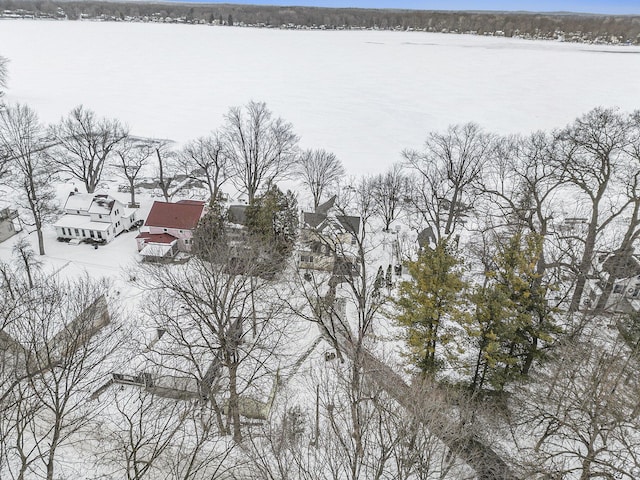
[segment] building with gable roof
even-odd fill
[[[640,312],[640,256],[633,251],[629,252],[600,252],[596,259],[595,271],[603,272],[615,278],[604,308],[606,312],[628,314]],[[604,292],[606,280],[595,274],[588,278],[583,303],[585,309],[593,308],[599,303],[600,297]]]
[[[65,214],[54,224],[58,238],[63,239],[91,240],[103,243],[107,243],[114,239],[120,233],[131,228],[137,220],[136,215],[137,209],[125,207],[121,202],[106,194],[89,194],[70,192],[64,207]]]
[[[136,238],[139,253],[147,260],[157,260],[173,258],[179,252],[191,252],[193,233],[201,218],[206,214],[205,202],[193,200],[183,200],[173,203],[155,201],[140,233]]]
[[[17,210],[12,208],[6,207],[0,209],[0,242],[2,242],[14,235],[23,229],[20,223]]]
[[[335,271],[345,265],[354,265],[354,257],[350,251],[355,244],[361,228],[361,217],[344,215],[335,208],[336,196],[332,196],[329,200],[317,206],[314,212],[302,212],[300,242],[298,250],[298,267],[305,269],[311,269],[329,271]]]

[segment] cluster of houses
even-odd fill
[[[103,193],[89,194],[71,192],[65,202],[64,213],[54,225],[59,240],[71,243],[89,242],[96,244],[108,244],[118,235],[126,231],[139,230],[136,239],[137,249],[144,261],[164,262],[172,260],[182,252],[188,254],[192,249],[194,231],[207,211],[206,202],[195,200],[182,200],[175,203],[156,201],[144,221],[138,218],[139,210],[127,207],[115,198]],[[361,232],[362,222],[361,217],[345,215],[337,208],[335,195],[310,212],[302,211],[300,234],[295,256],[298,267],[306,271],[314,270],[332,273],[332,280],[338,281],[345,276],[358,275],[357,240]],[[192,376],[177,376],[145,371],[134,374],[112,372],[104,384],[91,396],[95,400],[112,385],[131,385],[162,397],[183,400],[206,399],[212,392],[214,378],[218,377],[221,366],[219,357],[212,357],[202,380],[196,381]],[[603,271],[615,270],[619,278],[613,287],[607,307],[612,311],[629,313],[640,311],[640,256],[634,255],[626,257],[623,263],[609,255],[600,255]],[[100,297],[77,318],[47,342],[48,351],[55,352],[38,369],[50,368],[51,363],[73,352],[69,342],[69,335],[81,335],[81,343],[85,343],[110,322],[106,299]],[[267,400],[259,400],[247,397],[239,397],[239,413],[246,419],[261,420],[268,419],[280,380],[277,373]],[[246,217],[247,205],[231,205],[228,209],[228,237],[231,242],[241,244],[247,236]],[[17,211],[6,208],[0,211],[0,242],[20,230]],[[0,332],[0,350],[16,358],[24,354],[24,347],[6,332]],[[158,328],[156,336],[147,347],[148,352],[158,342],[171,341],[164,328]],[[588,290],[588,302],[596,302],[601,292],[596,282],[590,282]],[[426,245],[435,240],[434,231],[424,230],[418,236],[418,244]]]
[[[183,200],[173,203],[155,201],[145,221],[138,218],[138,209],[128,207],[108,194],[90,194],[71,192],[64,205],[64,213],[54,225],[59,240],[74,243],[87,242],[106,245],[123,232],[139,228],[139,232],[136,238],[137,250],[144,261],[170,261],[176,258],[180,252],[187,254],[191,252],[194,231],[207,211],[206,202],[195,200]],[[345,215],[336,208],[336,196],[317,206],[313,212],[302,211],[300,237],[295,255],[298,267],[305,270],[316,270],[330,272],[337,276],[357,273],[355,241],[361,231],[361,218]],[[640,311],[640,255],[631,255],[629,267],[619,272],[607,306],[612,311],[627,313]],[[229,241],[241,244],[246,236],[246,205],[231,205],[228,210]],[[0,210],[0,243],[21,230],[17,211],[7,207]],[[600,293],[598,282],[592,281],[589,286],[587,303],[594,304]],[[424,230],[418,237],[418,244],[429,243],[434,233]],[[567,219],[567,224],[574,229],[573,219]]]
[[[88,242],[96,245],[109,243],[121,233],[139,228],[139,232],[136,238],[137,249],[144,261],[168,261],[175,258],[180,252],[191,253],[194,230],[208,210],[205,202],[197,200],[181,200],[174,203],[155,201],[145,221],[138,218],[138,209],[126,207],[123,203],[107,194],[98,193],[92,194],[70,192],[64,206],[64,213],[54,225],[58,239],[73,244]],[[340,214],[336,208],[336,197],[334,196],[311,212],[302,212],[299,248],[295,254],[299,268],[344,273],[352,271],[356,268],[354,245],[361,228],[360,217]],[[246,236],[246,205],[231,205],[228,210],[228,238],[233,243],[241,243]],[[0,223],[0,236],[3,227]]]

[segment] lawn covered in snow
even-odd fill
[[[378,172],[399,159],[402,149],[420,147],[428,131],[441,130],[453,123],[476,122],[495,133],[523,133],[562,126],[596,106],[617,106],[628,111],[640,108],[640,47],[615,47],[471,36],[405,32],[348,31],[294,31],[185,25],[16,20],[0,22],[0,54],[10,58],[7,101],[28,103],[47,122],[56,122],[77,104],[84,104],[102,116],[115,117],[129,124],[134,134],[185,141],[205,134],[221,125],[228,107],[245,104],[250,99],[265,101],[274,113],[293,123],[303,148],[324,148],[337,154],[351,174]]]

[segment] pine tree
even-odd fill
[[[544,346],[552,342],[559,329],[555,322],[553,309],[548,304],[546,297],[552,286],[547,285],[535,269],[541,252],[542,239],[535,234],[523,235],[517,232],[494,257],[494,268],[485,273],[486,281],[484,286],[475,290],[470,296],[470,301],[475,307],[475,311],[463,326],[468,336],[478,349],[470,387],[475,391],[483,389],[487,383],[497,390],[502,390],[506,384],[527,374],[533,362],[543,356]]]
[[[292,192],[283,193],[276,185],[272,185],[263,195],[256,197],[246,210],[247,227],[250,235],[255,242],[263,247],[268,248],[277,258],[278,262],[290,254],[295,244],[297,236],[298,219],[297,202]]]
[[[414,364],[425,374],[434,374],[441,362],[437,355],[438,348],[446,345],[452,340],[443,323],[448,320],[457,321],[464,315],[463,309],[465,301],[463,293],[467,286],[462,277],[461,262],[453,253],[445,240],[441,240],[433,249],[427,248],[422,252],[416,261],[408,263],[408,270],[413,280],[401,282],[399,289],[399,298],[394,302],[399,312],[395,319],[404,330],[405,339],[410,351],[409,356]]]
[[[226,238],[226,229],[227,213],[219,201],[214,203],[205,215],[201,218],[199,223],[193,234],[193,249],[194,253],[204,258],[210,258],[215,256],[219,248],[226,248],[227,244]]]

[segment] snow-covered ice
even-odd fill
[[[128,123],[136,134],[187,141],[220,126],[229,107],[244,104],[251,99],[265,101],[274,113],[293,123],[304,148],[324,148],[337,154],[351,174],[378,172],[399,158],[403,148],[419,148],[428,131],[444,129],[450,124],[473,121],[496,133],[523,133],[562,126],[595,106],[617,106],[625,110],[640,109],[640,49],[485,37],[404,32],[348,31],[294,31],[208,26],[122,23],[31,21],[0,21],[0,53],[11,60],[8,100],[27,103],[37,110],[44,121],[53,123],[81,102],[104,116],[116,117]]]

